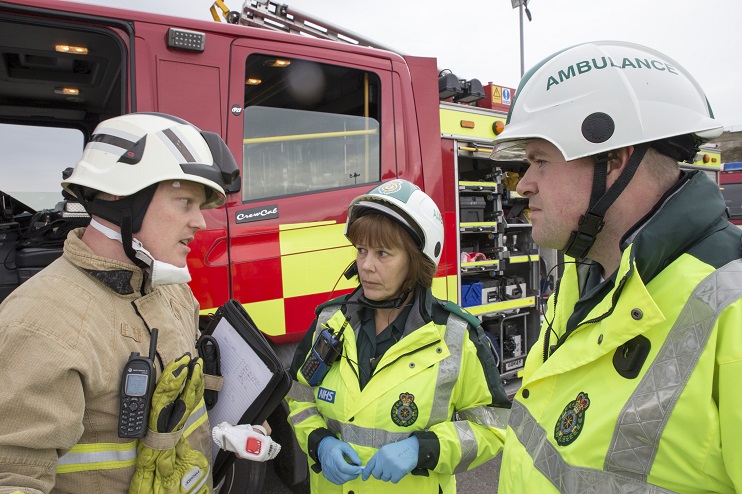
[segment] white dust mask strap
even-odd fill
[[[170,284],[179,284],[191,281],[191,277],[187,267],[179,267],[166,263],[157,260],[146,250],[138,239],[134,238],[132,241],[132,247],[136,253],[136,257],[147,265],[152,287]],[[90,226],[97,230],[110,239],[122,242],[122,237],[119,233],[91,218]]]

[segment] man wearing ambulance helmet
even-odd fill
[[[529,166],[517,185],[517,192],[529,200],[533,239],[539,245],[564,251],[563,275],[548,304],[540,334],[527,359],[521,389],[515,397],[507,432],[499,487],[508,492],[714,492],[742,491],[739,445],[742,440],[742,407],[736,387],[742,378],[742,292],[741,231],[728,222],[719,188],[702,170],[680,171],[678,161],[693,162],[699,145],[722,134],[722,123],[715,120],[706,96],[694,78],[674,60],[650,48],[626,42],[604,41],[581,44],[556,53],[529,70],[520,83],[504,130],[495,140],[493,160],[526,160]]]

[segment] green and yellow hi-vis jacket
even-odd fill
[[[305,359],[316,332],[310,330],[297,351],[293,371],[297,379],[287,400],[291,410],[289,418],[302,449],[308,453],[310,466],[317,463],[316,448],[320,440],[330,434],[350,444],[359,454],[364,465],[381,446],[417,435],[421,445],[418,467],[396,484],[370,478],[364,482],[360,477],[341,486],[330,483],[323,475],[310,468],[312,493],[366,492],[451,493],[456,491],[454,474],[473,468],[493,458],[501,449],[510,404],[501,385],[493,356],[477,319],[461,310],[457,305],[434,300],[429,291],[418,290],[402,338],[381,357],[367,385],[361,391],[358,376],[356,337],[360,328],[359,306],[352,303],[358,292],[321,306],[315,328],[330,327],[337,333],[347,319],[350,323],[343,334],[343,356],[333,364],[324,380],[317,386],[310,388],[298,370]]]

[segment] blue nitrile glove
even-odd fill
[[[419,441],[415,435],[401,441],[384,445],[372,456],[363,470],[362,479],[367,480],[371,475],[378,480],[389,481],[396,484],[405,476],[411,472],[416,466],[418,462],[419,448]]]
[[[341,485],[356,478],[362,473],[361,460],[357,452],[353,449],[351,445],[332,436],[327,436],[321,440],[317,450],[317,454],[324,476],[331,482],[337,485]]]

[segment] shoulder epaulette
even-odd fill
[[[441,301],[442,307],[449,312],[457,315],[465,320],[469,323],[472,328],[475,328],[481,325],[481,321],[475,316],[470,313],[455,303],[450,301]]]
[[[347,297],[347,295],[341,295],[317,306],[315,310],[315,315],[319,315],[322,311],[325,308],[332,305],[339,305],[343,303]]]

